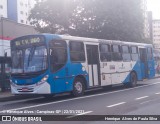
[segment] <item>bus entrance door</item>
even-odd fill
[[[141,71],[142,79],[149,77],[148,76],[148,70],[147,57],[147,49],[145,48],[141,48],[139,49],[140,57],[140,63]]]
[[[86,47],[87,51],[88,67],[89,81],[89,85],[90,87],[95,86],[99,86],[100,84],[100,65],[99,61],[98,46],[96,45],[87,45]]]

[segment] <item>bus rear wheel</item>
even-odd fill
[[[130,76],[130,87],[135,87],[137,84],[137,77],[136,73],[132,72]]]
[[[85,88],[83,79],[79,78],[76,78],[73,84],[73,91],[72,92],[73,96],[78,97],[83,95],[84,93]]]

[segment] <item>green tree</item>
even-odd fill
[[[59,0],[45,0],[37,3],[35,7],[31,12],[30,19],[33,25],[41,32],[58,33],[62,34],[67,33],[71,35],[83,37],[87,37],[103,39],[114,40],[120,40],[134,42],[142,42],[144,38],[143,34],[144,30],[144,26],[143,13],[141,6],[140,0],[63,0],[63,2]]]
[[[63,34],[64,33],[68,33],[68,30],[70,26],[70,19],[75,8],[74,2],[71,2],[74,0],[63,0],[63,2],[60,0],[36,0],[36,4],[34,8],[34,9],[31,10],[31,15],[30,13],[29,20],[30,20],[32,25],[34,25],[36,29],[40,32],[44,33],[59,33]]]

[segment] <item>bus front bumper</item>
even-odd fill
[[[35,85],[37,84],[31,85],[14,85],[16,84],[12,85],[11,86],[11,90],[12,94],[51,94],[51,90],[50,85],[46,82],[40,85]]]

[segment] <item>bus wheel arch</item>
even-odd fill
[[[76,76],[73,83],[73,88],[72,92],[73,96],[77,96],[75,97],[82,96],[83,95],[86,88],[86,80],[84,76],[80,75],[78,76]]]
[[[130,74],[130,81],[129,86],[131,87],[135,87],[137,84],[137,79],[138,81],[137,74],[135,71],[132,71]]]

